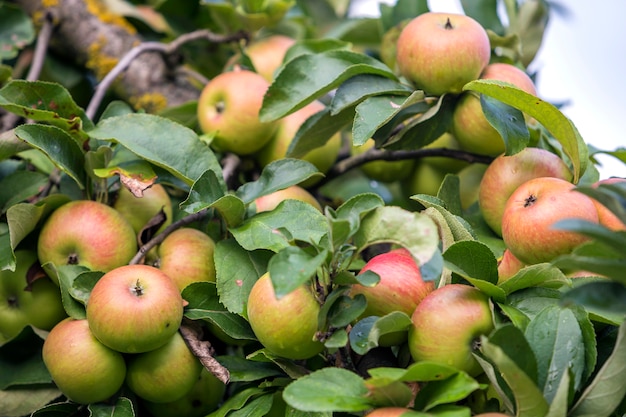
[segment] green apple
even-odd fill
[[[412,357],[416,362],[423,361],[431,361],[450,366],[475,376],[481,373],[482,369],[472,354],[476,340],[482,335],[488,335],[494,328],[494,323],[489,298],[477,288],[462,284],[449,284],[438,288],[427,295],[418,305],[412,315],[412,325],[409,329],[408,338],[409,349]]]
[[[390,183],[391,182],[402,180],[406,178],[412,173],[415,162],[413,159],[404,159],[406,160],[390,161],[380,160],[368,162],[360,166],[360,169],[364,172],[366,176],[373,180]],[[369,139],[366,143],[360,146],[351,146],[351,153],[353,156],[361,154],[374,147],[376,142],[372,139]]]
[[[86,316],[91,330],[98,340],[108,347],[123,353],[140,353],[156,349],[166,344],[179,328],[182,320],[184,303],[178,287],[171,278],[157,268],[146,265],[126,265],[117,268],[103,275],[93,287],[86,305]]]
[[[430,156],[420,159],[422,160],[446,173],[455,173],[470,164],[462,160],[444,156]],[[456,138],[451,133],[447,132],[423,148],[426,149],[443,148],[453,150],[461,150],[460,146]]]
[[[113,208],[120,212],[124,218],[126,218],[133,228],[135,234],[139,234],[152,218],[162,211],[165,215],[165,220],[158,229],[155,234],[160,232],[171,224],[173,216],[173,208],[171,199],[165,188],[162,184],[157,183],[144,190],[141,197],[136,197],[126,186],[121,186],[114,203]]]
[[[420,89],[431,95],[441,95],[445,93],[460,93],[465,84],[478,78],[489,62],[491,50],[489,38],[484,28],[475,20],[468,16],[460,14],[428,12],[413,18],[403,29],[397,41],[396,61],[401,75]]]
[[[230,152],[240,155],[250,155],[262,148],[273,136],[277,128],[277,122],[260,122],[259,114],[269,83],[260,74],[247,70],[240,69],[221,73],[216,76],[206,84],[198,100],[197,110],[198,122],[203,133],[213,135],[211,146],[221,152]]]
[[[463,150],[479,154],[494,156],[504,153],[505,145],[501,135],[491,125],[487,120],[483,112],[478,95],[472,92],[465,92],[456,103],[453,114],[452,131]],[[506,82],[532,95],[538,95],[533,81],[524,71],[510,64],[502,63],[493,63],[486,67],[480,78],[487,80],[496,80]]]
[[[39,259],[44,268],[49,262],[57,266],[66,265],[82,265],[92,270],[106,272],[129,262],[138,250],[135,233],[129,222],[116,210],[105,204],[89,200],[77,200],[66,203],[58,208],[48,217],[40,231],[37,250]],[[52,279],[56,281],[56,274],[49,273]]]
[[[457,172],[459,179],[461,206],[463,210],[467,210],[470,206],[478,201],[480,185],[483,176],[488,166],[488,165],[478,163],[474,163],[467,166]]]
[[[199,360],[188,348],[180,332],[175,332],[166,344],[158,348],[147,352],[130,355],[127,360],[126,384],[136,395],[145,400],[156,403],[168,403],[179,399],[189,393],[199,378],[203,366]]]
[[[67,318],[57,324],[49,333],[43,344],[42,353],[43,360],[53,380],[63,394],[73,401],[82,404],[87,404],[105,401],[114,395],[123,385],[126,373],[126,364],[122,354],[105,346],[94,337],[89,328],[87,320],[78,320]]]
[[[268,350],[276,355],[290,359],[308,359],[323,351],[324,345],[316,339],[317,328],[320,305],[308,286],[303,285],[281,298],[277,298],[269,274],[265,272],[255,283],[249,295],[247,307],[247,316],[252,329],[260,343]]]
[[[253,40],[245,49],[245,53],[251,61],[255,71],[269,82],[273,81],[276,71],[282,66],[287,50],[297,41],[289,36],[278,34],[274,34],[263,38]],[[241,61],[241,54],[236,54],[227,62],[226,67],[229,68]]]
[[[150,413],[152,417],[203,417],[216,409],[224,396],[226,389],[226,385],[205,368],[203,367],[199,376],[191,390],[180,398],[171,402],[164,403],[158,402],[142,401],[143,404]]]
[[[176,230],[168,235],[158,247],[156,264],[161,271],[171,278],[182,292],[185,287],[194,282],[215,282],[216,275],[214,259],[215,241],[205,233],[195,228],[184,227]]]
[[[513,192],[507,201],[502,218],[502,237],[507,248],[521,261],[527,264],[535,264],[545,262],[549,262],[558,256],[570,253],[576,247],[590,239],[582,234],[552,228],[555,222],[565,219],[579,219],[595,223],[599,221],[597,209],[591,198],[581,193],[573,191],[574,185],[568,181],[559,178],[547,177],[539,177],[524,182]]]
[[[288,149],[299,128],[307,119],[325,108],[324,104],[319,101],[313,101],[302,108],[278,120],[278,127],[276,132],[272,139],[254,156],[261,167],[264,167],[273,161],[285,158]],[[327,173],[336,161],[339,154],[342,143],[341,134],[338,132],[329,138],[325,144],[308,152],[300,158],[313,164],[323,174]],[[299,184],[306,188],[312,186],[320,180],[320,177],[313,177]]]
[[[421,159],[417,161],[413,171],[407,179],[401,182],[403,189],[408,196],[423,194],[436,196],[443,181],[446,174],[446,172],[432,165],[425,160]]]
[[[533,147],[529,147],[511,156],[500,155],[494,159],[485,172],[480,184],[478,199],[481,213],[485,221],[499,237],[502,233],[502,216],[507,200],[519,185],[533,178],[542,177],[555,177],[568,181],[572,181],[572,174],[565,162],[555,154],[545,149]]]
[[[281,190],[276,191],[266,195],[256,198],[253,203],[257,213],[262,212],[270,211],[274,209],[283,201],[289,199],[293,199],[302,201],[308,203],[317,209],[322,213],[322,207],[318,200],[308,191],[300,186],[294,185]]]

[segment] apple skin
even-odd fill
[[[130,223],[116,210],[105,204],[89,200],[76,200],[67,203],[56,209],[45,222],[39,234],[37,251],[40,262],[46,268],[46,263],[50,262],[57,266],[72,264],[82,265],[94,271],[107,272],[117,267],[127,264],[137,252],[136,235]],[[46,270],[52,279],[57,282],[56,274]]]
[[[565,162],[555,154],[545,149],[533,147],[528,147],[511,156],[499,155],[489,165],[482,178],[478,196],[480,211],[485,221],[498,236],[502,236],[502,217],[507,200],[517,187],[531,179],[541,177],[553,177],[562,179],[571,182],[572,174]]]
[[[166,344],[154,350],[129,356],[127,361],[126,384],[137,396],[148,401],[158,403],[167,403],[180,399],[192,389],[199,378],[203,367],[200,361],[188,348],[180,332],[175,332]]]
[[[278,127],[275,134],[270,140],[255,156],[256,160],[262,168],[269,164],[270,162],[285,158],[290,144],[301,126],[307,119],[325,108],[324,104],[319,101],[313,101],[302,108],[278,120]],[[342,143],[341,134],[338,132],[329,138],[325,144],[308,152],[299,158],[312,163],[323,174],[327,173],[334,164],[339,154]],[[306,188],[310,187],[320,181],[321,177],[312,177],[299,184]]]
[[[162,184],[157,183],[144,190],[142,197],[136,197],[126,186],[121,186],[114,203],[113,208],[120,212],[128,221],[137,235],[153,217],[163,210],[165,217],[165,221],[158,229],[155,234],[160,232],[172,223],[173,213],[173,208],[171,198]]]
[[[202,417],[208,414],[217,408],[225,393],[227,386],[216,377],[203,367],[199,376],[191,390],[180,398],[171,402],[163,403],[159,403],[142,400],[143,405],[150,413],[152,417]]]
[[[487,413],[483,413],[475,415],[474,417],[510,417],[509,415],[497,412],[489,412]]]
[[[271,193],[260,197],[254,200],[254,204],[256,208],[256,213],[270,211],[274,209],[283,201],[287,199],[293,199],[302,201],[308,203],[321,212],[322,212],[322,207],[318,200],[308,191],[300,186],[295,185]]]
[[[42,350],[43,360],[54,381],[63,394],[73,401],[82,404],[87,404],[105,401],[116,393],[123,385],[126,373],[126,364],[122,354],[105,346],[96,339],[90,331],[88,323],[85,319],[78,320],[67,318],[57,324],[50,332],[44,342]]]
[[[474,163],[465,167],[456,173],[459,178],[459,182],[461,206],[463,210],[467,210],[472,205],[478,201],[480,184],[488,165],[478,163]]]
[[[612,212],[605,206],[598,201],[594,199],[592,199],[597,209],[598,213],[599,223],[604,226],[614,231],[626,231],[626,225]],[[616,183],[625,182],[626,180],[625,178],[613,177],[600,180],[592,184],[592,187],[597,187],[601,184],[612,184]]]
[[[478,78],[483,70],[488,65],[491,53],[490,42],[486,31],[478,22],[466,15],[446,13],[427,12],[416,17],[404,27],[398,39],[396,61],[400,74],[417,87],[432,95],[441,95],[445,93],[460,93],[465,84]]]
[[[304,285],[277,300],[269,273],[265,273],[257,281],[252,288],[248,299],[247,312],[248,320],[259,342],[271,352],[279,356],[290,359],[308,359],[321,352],[325,346],[315,339],[320,305],[308,287]]]
[[[262,123],[259,118],[259,112],[262,106],[264,95],[270,84],[260,75],[248,70],[239,69],[237,70],[220,73],[206,84],[198,100],[197,110],[198,122],[203,133],[215,135],[210,145],[219,151],[234,153],[238,155],[250,155],[262,148],[273,136],[277,128],[277,122]]]
[[[419,194],[423,194],[436,196],[446,174],[445,171],[434,166],[427,162],[424,157],[424,160],[418,160],[412,173],[407,179],[401,182],[402,188],[407,195],[411,196]]]
[[[519,186],[507,200],[502,219],[502,237],[507,248],[521,261],[530,265],[550,261],[560,255],[570,253],[576,246],[590,239],[577,233],[554,229],[552,225],[559,220],[574,218],[598,223],[598,213],[592,199],[582,193],[572,192],[574,185],[567,181],[558,178],[548,177],[538,177],[525,182]]]
[[[363,417],[401,417],[405,413],[410,412],[414,412],[416,411],[408,408],[398,407],[384,407],[373,410]]]
[[[442,156],[429,156],[421,159],[422,161],[426,161],[431,165],[447,173],[455,173],[459,171],[470,164],[468,162],[458,159]],[[461,148],[456,138],[450,132],[446,132],[434,141],[424,147],[424,149],[443,148],[454,150],[460,150]]]
[[[123,353],[140,353],[156,349],[167,343],[180,326],[183,314],[183,300],[177,285],[164,273],[157,268],[147,265],[124,265],[105,274],[96,282],[87,301],[86,314],[91,331],[106,346]]]
[[[505,152],[505,144],[497,130],[490,125],[483,112],[478,96],[470,91],[462,94],[455,106],[452,123],[452,130],[462,149],[474,153],[492,156],[496,156]],[[488,65],[479,78],[507,82],[528,93],[537,96],[535,85],[532,80],[524,71],[510,64],[502,63],[494,63]]]
[[[526,264],[515,257],[511,251],[508,248],[504,250],[502,257],[498,261],[498,279],[497,283],[500,284],[511,278],[513,276],[520,270],[526,266]]]
[[[269,82],[273,81],[276,71],[280,68],[283,63],[285,55],[288,49],[295,44],[296,40],[288,36],[279,34],[275,34],[267,37],[255,40],[247,46],[245,53],[251,61],[256,72]],[[234,55],[227,63],[226,68],[230,67],[241,61],[241,54]]]
[[[405,160],[391,161],[380,160],[368,162],[361,165],[360,169],[364,172],[366,176],[373,180],[383,182],[389,183],[407,178],[412,172],[416,161],[410,159]],[[360,146],[352,146],[350,151],[351,155],[355,156],[363,153],[375,146],[375,141],[370,139]]]
[[[186,227],[176,230],[168,235],[159,246],[157,252],[158,258],[157,262],[158,268],[173,280],[181,292],[185,287],[194,282],[215,282],[216,276],[214,259],[215,243],[213,239],[205,233],[197,229]]]
[[[478,337],[490,333],[494,328],[494,324],[489,299],[486,295],[476,288],[468,285],[460,284],[449,284],[436,289],[426,296],[416,308],[412,316],[412,325],[409,329],[408,338],[408,345],[412,357],[416,362],[423,361],[431,361],[444,364],[466,372],[472,376],[480,374],[483,370],[472,355],[473,344]]]

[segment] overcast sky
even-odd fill
[[[575,124],[585,141],[603,150],[614,150],[619,147],[626,147],[626,62],[626,0],[603,0],[600,8],[596,2],[581,0],[571,1],[557,0],[570,11],[566,16],[553,15],[550,20],[543,45],[529,70],[538,72],[537,86],[539,97],[551,102],[569,102],[567,106],[561,109]],[[600,177],[620,176],[626,178],[626,165],[610,156],[601,156]],[[431,11],[462,12],[459,0],[430,0]],[[372,15],[377,13],[380,0],[363,0],[358,9],[359,13]],[[394,0],[384,0],[388,5]]]

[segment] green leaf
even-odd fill
[[[268,269],[277,299],[279,299],[293,291],[312,278],[315,274],[317,270],[326,260],[327,252],[323,251],[316,254],[311,253],[302,248],[295,246],[288,246],[277,253],[270,259]]]
[[[40,416],[46,414],[35,411],[43,408],[61,395],[60,390],[54,386],[46,385],[41,386],[24,386],[0,391],[0,415],[11,416],[23,416],[27,415]],[[77,404],[71,404],[63,409],[68,413],[59,415],[71,415],[71,411],[76,411]]]
[[[564,293],[561,302],[565,306],[572,304],[576,304],[585,308],[590,314],[601,317],[605,320],[612,324],[617,325],[622,323],[626,314],[626,286],[620,283],[601,278],[600,279],[588,282],[578,285]]]
[[[406,381],[411,381],[422,382],[444,380],[461,371],[453,367],[436,362],[421,361],[412,364],[397,378]],[[373,375],[374,369],[369,372]]]
[[[284,390],[283,397],[287,404],[299,410],[312,412],[337,411],[355,412],[365,410],[372,407],[367,398],[368,390],[363,379],[359,375],[342,368],[329,367],[318,370],[291,383]]]
[[[258,362],[235,356],[227,355],[214,357],[217,361],[228,369],[230,377],[229,382],[247,382],[266,379],[283,375],[283,373],[273,363],[265,362]]]
[[[15,132],[18,137],[46,154],[55,165],[69,176],[78,184],[81,189],[85,188],[86,175],[85,172],[85,160],[83,151],[75,141],[64,131],[57,127],[37,124],[27,124],[16,127]]]
[[[409,316],[402,312],[398,311],[394,311],[382,317],[372,316],[367,317],[357,322],[353,327],[349,334],[351,347],[357,353],[362,355],[380,344],[380,340],[385,336],[394,335],[399,332],[406,333],[411,324],[411,320]]]
[[[552,226],[553,229],[566,230],[582,234],[604,244],[609,248],[610,248],[617,254],[621,254],[625,246],[626,248],[626,232],[622,231],[614,231],[602,225],[585,220],[579,219],[565,219],[555,222]]]
[[[620,219],[626,223],[626,182],[612,183],[614,184],[602,183],[596,187],[586,186],[579,186],[574,189],[596,200],[606,207]]]
[[[384,206],[384,202],[379,195],[371,193],[361,193],[350,198],[346,201],[334,211],[329,209],[331,219],[333,242],[333,247],[338,248],[348,241],[359,228],[363,217],[376,208]],[[346,224],[346,228],[340,228],[337,224]]]
[[[626,285],[626,276],[622,273],[626,267],[626,259],[620,254],[609,248],[604,244],[595,241],[591,241],[581,245],[573,250],[570,254],[560,256],[553,260],[552,264],[559,268],[571,271],[585,271],[609,278]]]
[[[588,161],[588,148],[573,123],[555,106],[517,88],[507,83],[491,80],[476,80],[465,85],[464,90],[474,91],[492,97],[521,111],[534,118],[546,128],[562,146],[565,153],[569,158],[573,166],[573,183],[577,183],[580,178],[585,171]]]
[[[18,336],[0,347],[0,390],[5,390],[10,387],[14,389],[21,386],[25,387],[30,386],[32,390],[36,383],[42,385],[52,383],[52,379],[48,371],[41,358],[41,351],[43,344],[43,340],[37,335],[36,335],[31,327],[27,325]],[[8,391],[0,391],[0,399],[3,393]]]
[[[173,174],[190,185],[206,171],[210,170],[216,173],[222,187],[226,190],[220,164],[212,150],[206,144],[201,141],[196,133],[190,129],[171,120],[159,116],[148,114],[128,114],[122,116],[110,117],[99,122],[96,128],[88,132],[90,136],[103,140],[111,140],[122,145],[140,157]]]
[[[569,401],[570,383],[571,379],[570,374],[572,372],[564,372],[560,380],[555,392],[552,400],[550,404],[548,413],[543,417],[566,417],[567,415]]]
[[[327,51],[334,50],[350,50],[352,47],[351,43],[327,37],[325,38],[303,39],[298,41],[287,50],[284,59],[284,64],[299,56],[307,54],[316,54]]]
[[[289,61],[278,74],[266,93],[260,113],[260,121],[267,122],[279,119],[296,110],[303,107],[316,98],[336,88],[342,83],[353,76],[361,74],[376,74],[395,80],[396,77],[391,70],[379,61],[366,55],[346,50],[331,50],[316,54],[307,54],[301,55]]]
[[[47,264],[56,276],[61,290],[61,296],[64,308],[68,315],[75,319],[83,319],[86,317],[85,304],[86,298],[82,297],[75,298],[72,294],[72,289],[74,286],[74,282],[81,274],[90,272],[89,269],[81,265],[62,265],[58,266],[51,264]]]
[[[224,417],[230,414],[233,410],[238,410],[245,406],[248,402],[253,400],[253,399],[265,394],[265,390],[258,387],[249,387],[236,392],[226,399],[217,410],[207,415],[206,417]]]
[[[499,3],[495,0],[461,0],[462,7],[465,14],[471,17],[480,23],[485,29],[489,29],[500,34],[505,30],[499,17],[497,7]]]
[[[415,408],[421,410],[428,411],[439,405],[446,404],[455,403],[464,399],[480,387],[479,383],[465,372],[458,372],[453,375],[445,379],[431,381],[427,383],[419,390],[415,399]]]
[[[557,267],[548,263],[541,263],[524,267],[513,276],[499,285],[500,288],[504,290],[506,294],[510,294],[516,291],[535,286],[542,286],[554,288],[558,288],[570,284],[570,279]]]
[[[134,417],[135,413],[134,411],[135,407],[130,399],[125,397],[118,397],[114,403],[108,403],[102,402],[89,404],[87,407],[91,416],[96,417]]]
[[[29,199],[30,197],[37,196],[48,182],[48,176],[36,171],[19,170],[3,177],[0,181],[0,210],[3,214],[10,206]]]
[[[0,133],[0,161],[7,159],[21,152],[31,149],[30,145],[17,137],[14,129]]]
[[[354,298],[344,295],[340,295],[337,299],[333,301],[328,311],[327,318],[330,326],[337,328],[342,328],[356,321],[359,316],[365,311],[367,304],[366,298],[361,294],[357,294]],[[329,297],[327,297],[324,304],[324,308],[329,301]]]
[[[443,254],[444,260],[447,267],[466,278],[473,278],[480,279],[494,284],[498,281],[497,261],[492,251],[484,243],[473,240],[466,240],[453,243]]]
[[[333,115],[355,106],[364,100],[369,97],[381,95],[392,96],[409,96],[413,91],[410,87],[395,80],[377,75],[367,74],[352,77],[339,86],[332,99],[330,106],[330,110]]]
[[[490,343],[500,348],[504,354],[513,360],[516,366],[522,371],[533,381],[537,381],[538,368],[537,361],[529,342],[522,330],[510,324],[504,324],[491,334],[489,338]]]
[[[517,153],[524,149],[528,144],[530,140],[530,135],[522,112],[489,96],[481,95],[480,101],[483,112],[488,122],[496,129],[503,139],[505,146],[505,155],[509,156]]]
[[[241,246],[246,250],[267,249],[276,252],[291,245],[293,240],[316,245],[320,244],[323,237],[328,235],[329,227],[325,217],[315,208],[308,203],[297,200],[288,200],[282,202],[272,211],[259,213],[244,221],[240,226],[229,230]]]
[[[35,30],[33,22],[25,12],[17,6],[3,2],[0,5],[0,62],[15,58],[22,49],[33,41],[35,37]]]
[[[574,417],[609,417],[622,401],[626,393],[626,385],[623,378],[626,371],[626,323],[622,323],[620,327],[617,339],[612,353],[602,366],[591,383],[588,385],[570,411],[569,416]]]

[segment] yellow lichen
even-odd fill
[[[45,8],[50,8],[55,7],[59,5],[59,0],[42,0],[41,5]]]
[[[161,94],[157,93],[147,93],[137,97],[131,97],[129,100],[130,104],[137,110],[143,110],[149,113],[157,113],[167,107],[167,98]]]
[[[101,0],[87,0],[85,1],[87,9],[90,13],[99,18],[102,22],[120,27],[125,30],[130,34],[135,34],[136,30],[123,16],[111,12]],[[50,1],[55,1],[53,0],[47,0]]]
[[[119,60],[117,57],[106,55],[103,51],[107,41],[104,36],[101,36],[93,42],[87,49],[88,57],[86,64],[85,64],[87,68],[94,72],[98,80],[100,80],[113,69]]]

